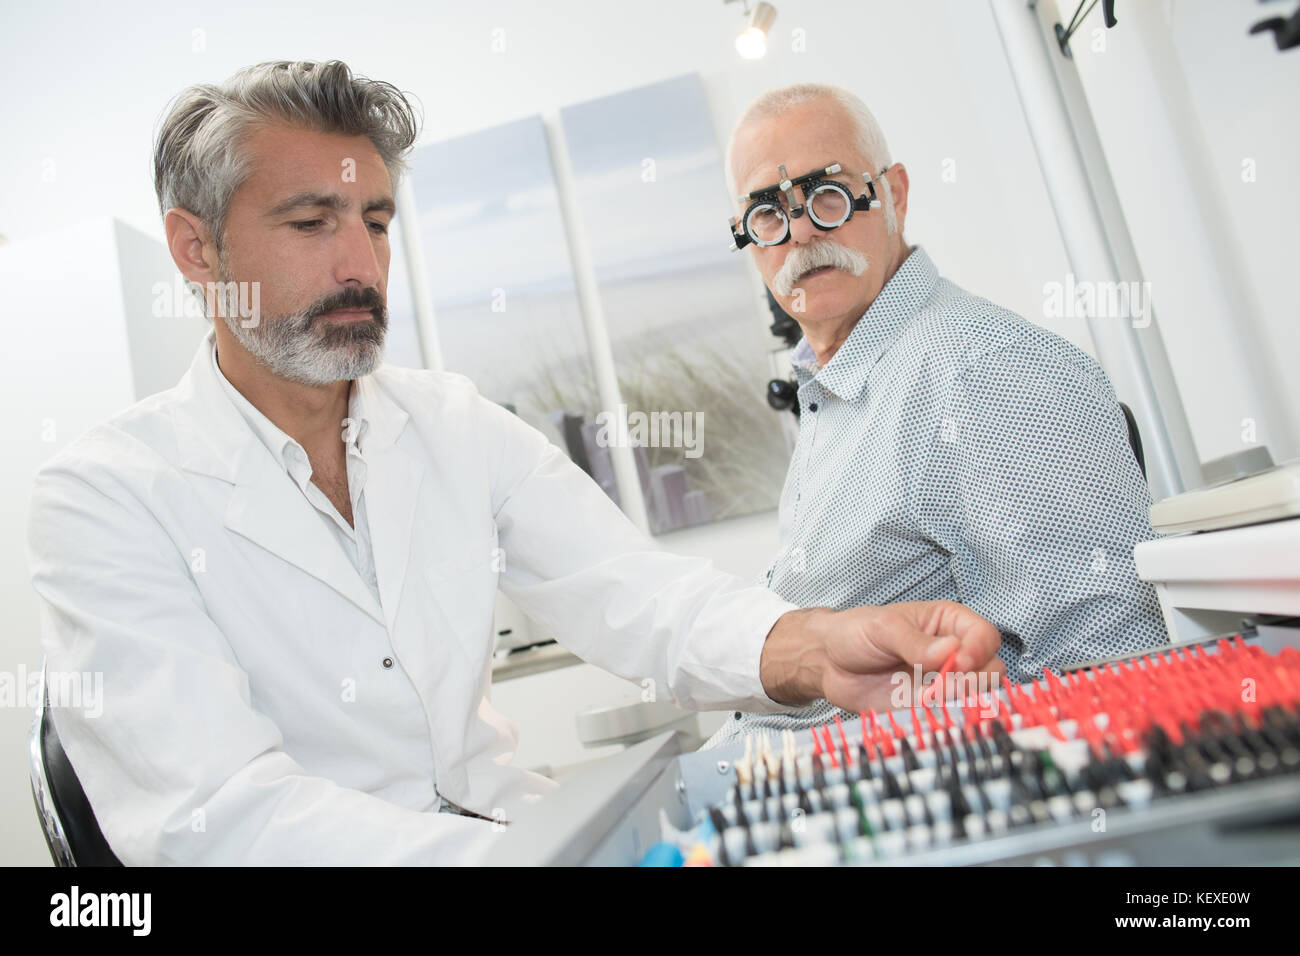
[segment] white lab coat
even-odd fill
[[[689,707],[781,711],[763,692],[757,669],[765,634],[791,605],[698,559],[659,552],[588,477],[538,432],[484,397],[462,376],[386,366],[358,381],[369,417],[366,497],[382,610],[316,511],[218,387],[210,332],[178,387],[143,400],[70,444],[39,471],[33,491],[27,556],[42,607],[42,640],[50,673],[103,673],[102,715],[67,707],[52,712],[56,727],[110,845],[124,864],[473,863],[501,827],[437,810],[442,797],[488,818],[505,819],[555,784],[511,765],[517,729],[489,703],[493,606],[498,586],[572,652],[627,679],[654,681],[657,692]]]

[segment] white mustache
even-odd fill
[[[787,257],[781,268],[772,279],[773,291],[784,297],[791,296],[797,282],[803,275],[815,269],[829,266],[856,276],[862,275],[869,266],[869,258],[862,252],[840,245],[829,240],[823,240],[806,245],[796,246]]]

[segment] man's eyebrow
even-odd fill
[[[275,218],[300,208],[309,207],[321,207],[339,211],[349,208],[350,204],[349,200],[337,194],[305,191],[293,195],[272,207],[266,214],[268,218]],[[393,200],[388,197],[369,200],[363,207],[363,213],[378,212],[387,212],[395,215],[396,208]]]
[[[341,196],[310,191],[303,191],[295,194],[277,204],[267,211],[267,217],[277,217],[298,208],[307,207],[324,207],[334,209],[341,209],[346,207],[347,203]]]

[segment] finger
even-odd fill
[[[885,625],[887,629],[875,643],[907,664],[919,666],[924,670],[936,670],[960,645],[959,639],[951,635],[935,635],[913,626],[909,619],[890,619]]]
[[[957,670],[966,671],[982,669],[995,656],[1001,645],[1001,634],[995,626],[971,609],[955,602],[943,602],[934,633],[954,635],[961,643],[954,666]]]
[[[956,651],[960,658],[960,640],[956,637],[949,635],[945,636],[932,637],[922,662],[927,670],[939,670]]]
[[[930,601],[892,605],[890,609],[901,614],[918,628],[937,638],[954,638],[952,642],[937,645],[932,658],[921,660],[922,666],[940,667],[954,649],[959,651],[952,668],[959,671],[976,670],[994,657],[1001,644],[1001,636],[997,628],[970,608],[952,601]]]

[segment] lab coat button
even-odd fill
[[[382,661],[382,666],[386,669],[391,669],[394,663],[392,657],[385,657]]]

